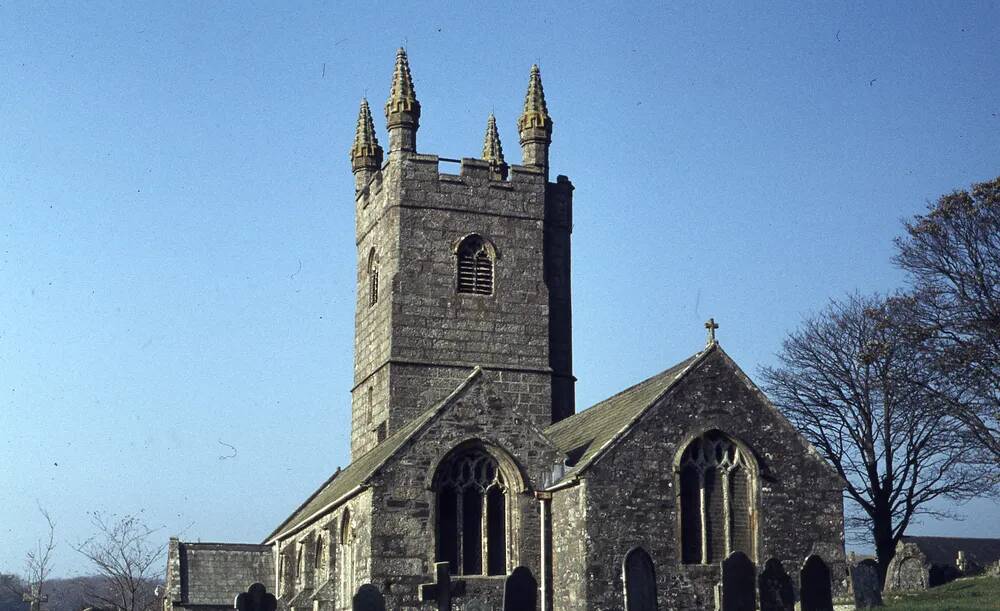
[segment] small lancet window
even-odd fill
[[[322,567],[322,553],[324,540],[322,535],[318,534],[314,542],[313,555],[313,565],[316,570]]]
[[[741,551],[753,559],[755,535],[754,495],[756,472],[752,457],[724,434],[718,431],[710,431],[690,443],[681,456],[679,467],[679,480],[681,519],[681,554],[683,563],[706,564],[719,562],[735,551]]]
[[[373,306],[378,302],[379,282],[379,262],[374,248],[369,252],[368,263],[368,300],[369,306]]]
[[[462,240],[457,249],[457,289],[458,293],[485,295],[492,295],[494,288],[494,265],[495,253],[491,245],[481,236],[477,234],[471,234]]]
[[[345,609],[354,593],[354,535],[351,523],[350,509],[345,509],[341,517],[339,537],[340,575],[340,598]]]

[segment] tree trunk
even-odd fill
[[[872,518],[872,533],[875,545],[876,557],[880,581],[880,585],[884,587],[889,564],[895,555],[896,543],[893,532],[891,512],[887,509],[878,508]]]

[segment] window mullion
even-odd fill
[[[464,574],[464,489],[456,488],[455,496],[456,516],[455,520],[456,524],[456,539],[455,544],[457,548],[456,553],[457,562],[456,563],[456,574]]]
[[[700,495],[699,499],[701,522],[701,532],[702,564],[709,564],[708,534],[708,518],[705,470],[701,469],[699,473]]]

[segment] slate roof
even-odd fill
[[[266,538],[265,542],[272,542],[312,520],[321,511],[362,485],[417,432],[421,429],[444,407],[475,381],[482,373],[481,368],[476,367],[468,377],[451,393],[439,402],[426,410],[391,435],[381,443],[354,461],[347,467],[334,473],[327,481]]]
[[[640,415],[672,387],[698,362],[718,345],[713,343],[708,348],[653,376],[587,409],[564,419],[546,429],[545,433],[561,451],[567,455],[570,468],[560,481],[565,481],[579,474],[601,454],[603,450],[624,433]]]
[[[968,538],[921,536],[902,536],[902,543],[915,544],[924,554],[932,565],[955,566],[959,550],[965,552],[967,559],[981,567],[985,567],[991,563],[1000,560],[1000,539],[994,538]]]

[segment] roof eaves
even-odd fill
[[[308,516],[300,520],[292,527],[279,532],[273,533],[266,542],[270,544],[275,542],[279,539],[295,534],[299,532],[333,509],[349,500],[364,490],[368,486],[358,485],[351,489],[347,492],[329,503],[321,507]]]
[[[262,544],[271,544],[277,536],[288,524],[296,516],[315,498],[324,490],[339,476],[342,471],[341,467],[337,467],[336,471],[310,495],[277,526],[265,539]]]

